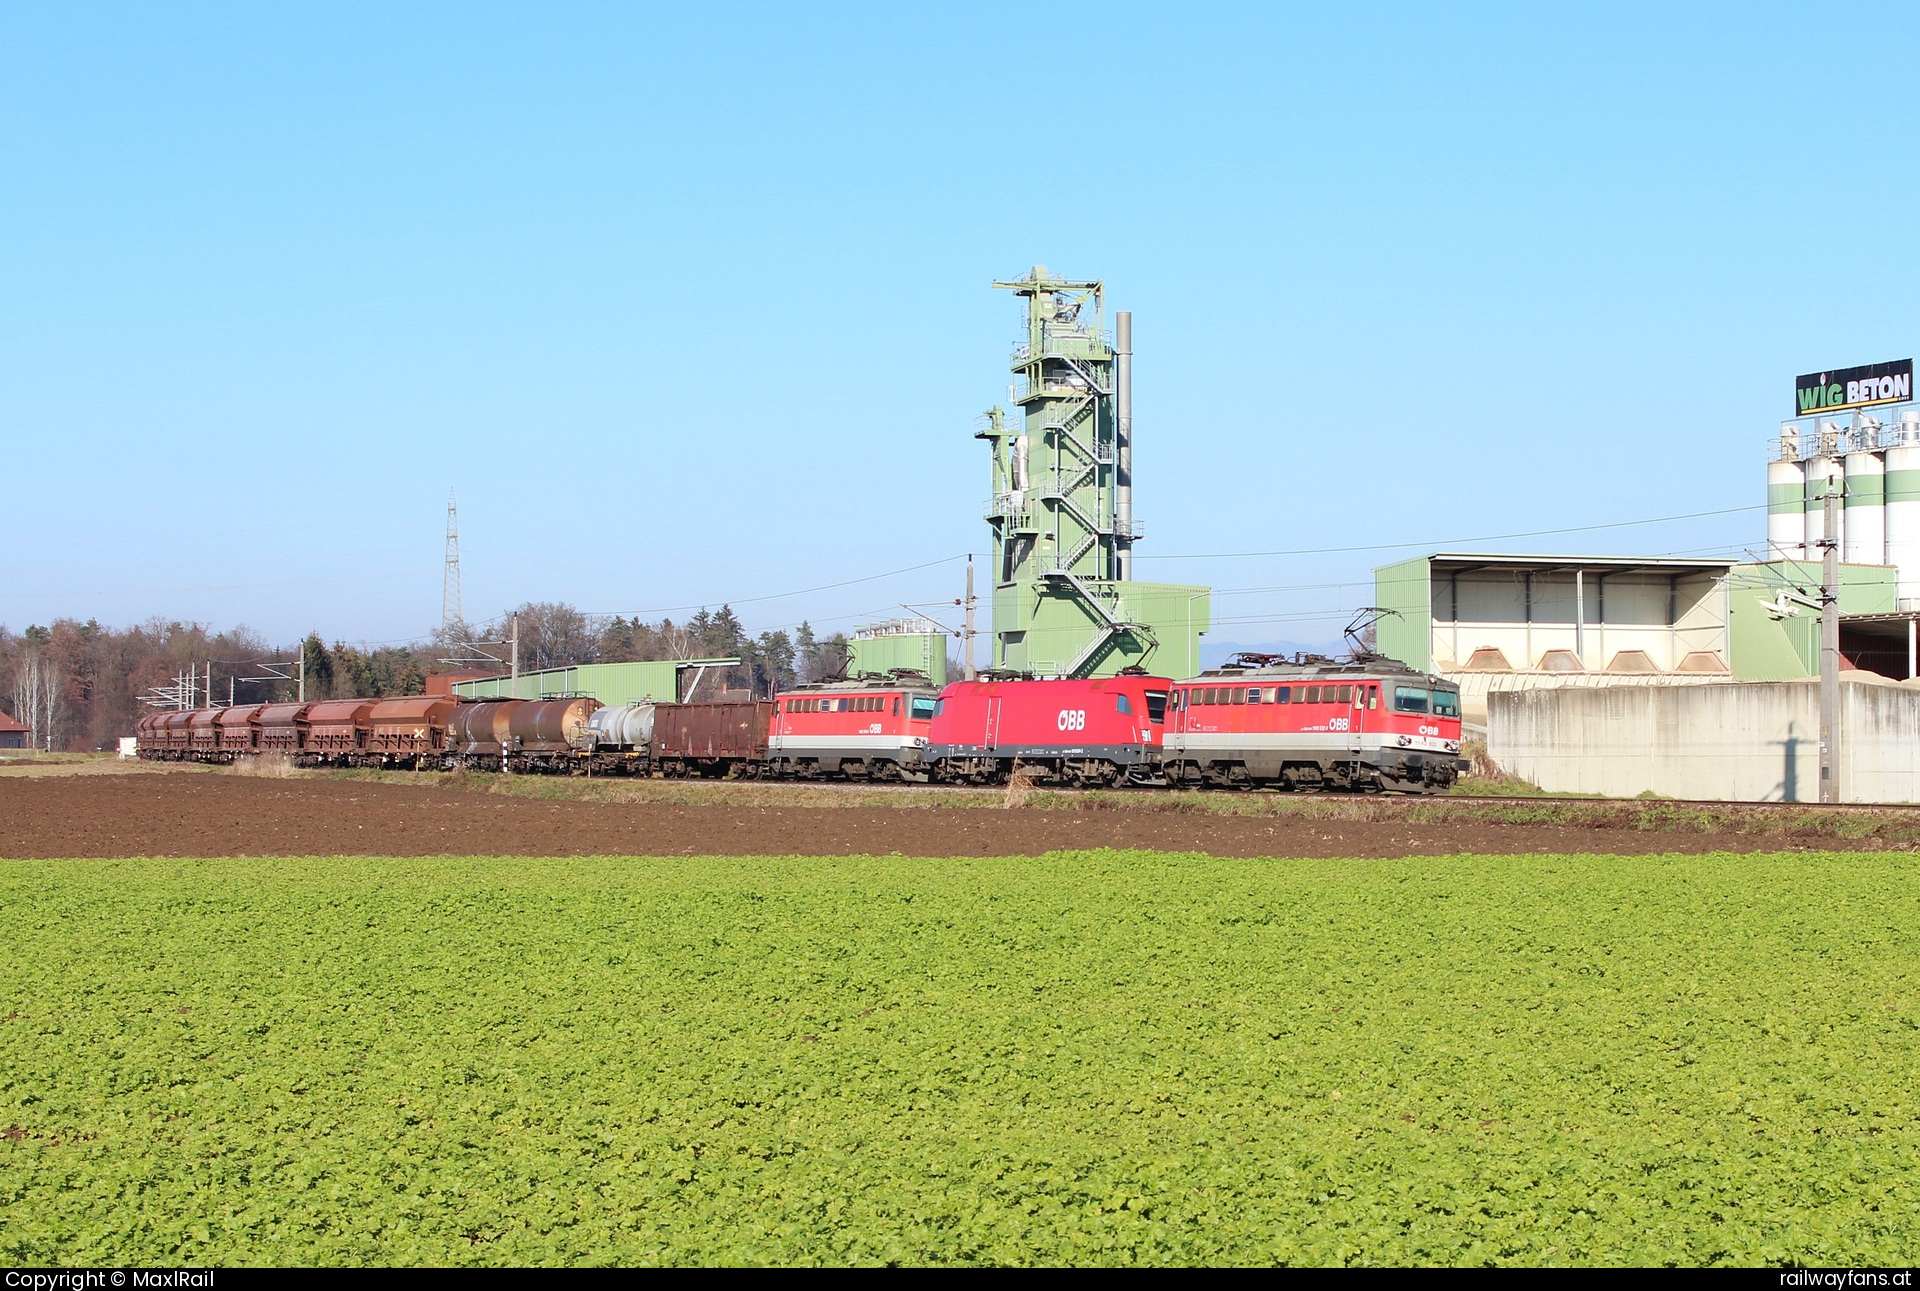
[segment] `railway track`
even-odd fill
[[[1156,793],[1181,792],[1226,796],[1241,794],[1281,800],[1420,805],[1456,804],[1492,807],[1588,804],[1616,807],[1714,809],[1773,815],[1787,811],[1837,815],[1890,813],[1904,815],[1920,815],[1920,803],[1842,803],[1834,804],[1724,800],[1613,798],[1595,795],[1514,795],[1349,793],[1310,791],[1190,789],[1170,790],[1140,789],[1123,790],[1036,786],[1034,792],[1076,798],[1125,792],[1149,802]],[[941,795],[980,798],[1004,798],[1006,787],[915,783],[743,778],[709,780],[648,778],[630,783],[700,785],[758,792],[803,789],[814,793],[844,795],[878,793],[907,796]],[[621,783],[622,777],[608,777],[607,782]]]

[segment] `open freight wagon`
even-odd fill
[[[765,763],[770,728],[776,707],[771,700],[659,705],[654,709],[653,762],[663,775],[717,778],[756,774]]]

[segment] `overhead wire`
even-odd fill
[[[1767,504],[1762,504],[1620,522],[1448,539],[1254,552],[1136,553],[1135,560],[1189,560],[1259,558],[1343,554],[1428,547],[1442,548],[1463,544],[1599,531],[1737,514],[1765,510]]]

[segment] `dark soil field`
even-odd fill
[[[1206,853],[1221,857],[1391,857],[1466,854],[1721,852],[1911,849],[1906,819],[1869,833],[1856,816],[1845,832],[1728,814],[1681,827],[1659,824],[1634,804],[1595,804],[1596,809],[1552,807],[1567,818],[1546,823],[1513,818],[1549,808],[1495,804],[1340,804],[1383,818],[1347,819],[1333,809],[1291,810],[1285,801],[1255,815],[1181,809],[1172,801],[1141,794],[1123,806],[1099,810],[1033,806],[1005,809],[988,797],[976,806],[920,805],[910,797],[880,807],[823,789],[814,805],[756,804],[750,787],[711,803],[554,801],[440,784],[180,773],[174,775],[0,776],[0,855],[8,858],[369,855],[388,856],[781,855],[1030,856],[1055,850],[1117,848]],[[1419,819],[1445,807],[1447,820]]]

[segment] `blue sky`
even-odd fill
[[[1110,307],[1135,311],[1139,576],[1241,589],[1216,601],[1217,641],[1325,641],[1370,593],[1371,566],[1452,540],[1749,507],[1696,521],[1489,543],[1490,549],[1654,553],[1741,551],[1761,544],[1765,441],[1789,410],[1795,373],[1914,354],[1912,270],[1920,228],[1908,59],[1920,22],[1911,8],[954,6],[260,6],[9,6],[0,16],[0,426],[6,448],[0,621],[16,629],[63,614],[125,624],[155,614],[372,642],[418,638],[438,622],[445,495],[459,490],[469,617],[532,598],[648,616],[733,599],[750,628],[855,624],[959,593],[960,553],[985,549],[986,458],[969,425],[1005,392],[1017,304],[987,284],[1036,265],[1107,281]],[[907,574],[781,599],[755,599],[945,560]],[[1304,549],[1320,554],[1228,560],[1184,556]]]

